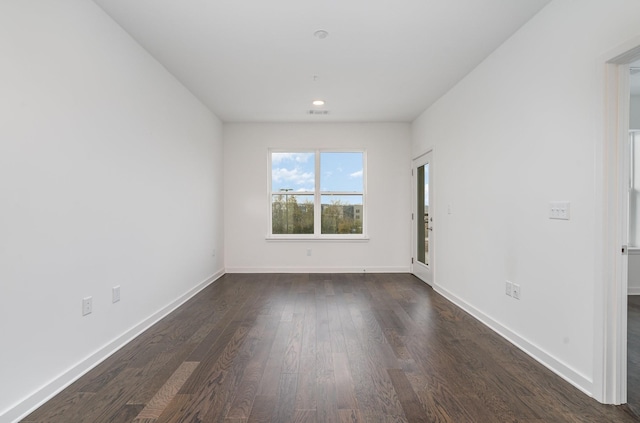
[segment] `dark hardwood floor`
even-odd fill
[[[636,415],[640,416],[640,295],[630,295],[628,299],[627,356],[627,372],[628,376],[627,385],[628,389],[627,398],[629,407]]]
[[[23,420],[24,423],[126,422],[145,423],[189,422],[372,422],[379,423],[402,422],[527,422],[635,422],[625,407],[601,405],[568,384],[412,276],[405,274],[231,274],[223,277]]]

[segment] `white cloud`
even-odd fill
[[[273,152],[271,158],[273,164],[278,164],[284,161],[286,162],[291,161],[297,163],[305,163],[309,161],[313,157],[313,153],[279,153]]]
[[[287,182],[293,185],[299,186],[302,185],[307,185],[314,186],[314,177],[313,173],[309,172],[304,172],[298,168],[289,169],[285,168],[276,168],[272,170],[272,179],[274,182],[283,183]]]
[[[361,178],[363,175],[363,170],[359,170],[359,171],[354,172],[349,175],[352,178]]]

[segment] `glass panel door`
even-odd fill
[[[428,266],[429,264],[429,236],[430,232],[429,221],[429,162],[417,168],[417,214],[416,212],[418,234],[417,239],[417,257],[418,261]]]
[[[421,156],[413,161],[413,226],[412,271],[415,276],[432,285],[433,277],[434,239],[433,222],[433,166],[432,153],[430,152]]]

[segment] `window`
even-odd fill
[[[271,173],[269,194],[270,210],[270,225],[269,234],[274,238],[365,238],[365,151],[331,151],[315,150],[293,152],[287,151],[270,151],[269,156]]]

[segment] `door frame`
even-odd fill
[[[417,168],[429,162],[429,215],[432,220],[435,210],[433,206],[434,191],[433,187],[434,175],[434,149],[431,148],[424,151],[413,158],[411,163],[412,217],[411,256],[412,254],[411,273],[429,285],[433,287],[435,278],[435,229],[429,235],[429,265],[426,266],[417,260],[417,242],[418,224],[419,220],[417,214]],[[425,161],[428,157],[429,161]]]
[[[621,404],[627,402],[627,331],[628,257],[622,250],[628,239],[628,189],[629,167],[628,144],[629,122],[629,64],[640,59],[640,36],[611,51],[602,58],[604,78],[603,105],[603,136],[596,146],[596,171],[599,176],[596,185],[596,221],[600,242],[596,243],[595,268],[596,274],[595,299],[593,396],[602,403]]]

